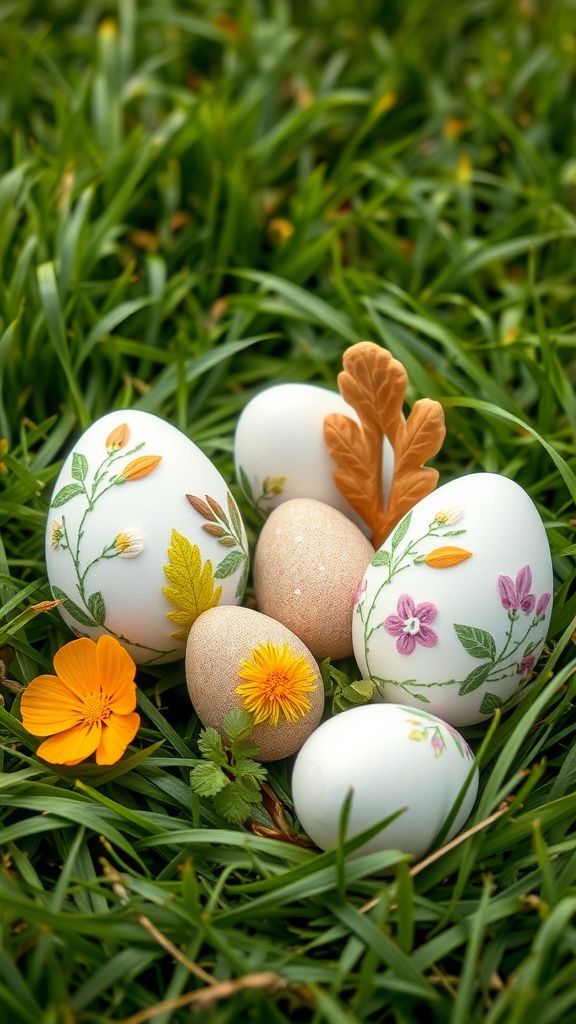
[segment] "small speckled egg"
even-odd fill
[[[222,606],[205,612],[196,620],[189,633],[186,654],[186,678],[192,704],[204,726],[210,726],[222,732],[222,724],[226,714],[241,707],[254,714],[256,724],[249,738],[259,747],[258,759],[265,761],[286,757],[298,750],[320,721],[324,705],[324,688],[318,665],[302,641],[280,623],[252,609]]]
[[[76,635],[96,639],[105,632],[118,638],[137,663],[161,663],[183,658],[189,627],[199,613],[220,603],[236,604],[242,597],[248,570],[248,544],[239,511],[225,481],[203,452],[181,432],[156,416],[141,411],[127,410],[105,415],[85,431],[66,460],[54,488],[47,524],[46,559],[48,576],[54,597],[61,600],[61,615]]]
[[[352,616],[356,589],[374,552],[373,547],[357,527],[341,513],[327,505],[312,499],[300,498],[286,502],[273,511],[262,528],[255,551],[253,572],[256,601],[260,610],[288,627],[304,642],[315,657],[337,659],[352,654]]]
[[[341,413],[359,423],[357,413],[338,393],[315,385],[303,383],[285,383],[263,390],[246,405],[239,419],[235,435],[235,464],[237,477],[246,496],[264,516],[284,502],[296,498],[311,498],[334,507],[348,517],[367,535],[371,532],[337,488],[332,475],[335,465],[329,454],[324,438],[324,417],[331,413]],[[386,439],[383,448],[383,476],[385,497],[389,491],[394,458],[391,446]]]
[[[449,725],[425,711],[395,704],[366,705],[343,712],[324,722],[308,739],[297,756],[293,771],[292,788],[295,809],[305,831],[320,848],[325,850],[336,845],[343,803],[351,790],[353,795],[346,838],[351,838],[398,811],[404,810],[395,820],[352,855],[398,849],[419,859],[438,836],[473,766],[473,755],[463,738]],[[478,774],[476,770],[446,840],[452,838],[463,826],[473,807],[478,787]]]
[[[353,620],[354,653],[362,674],[376,682],[376,700],[405,703],[428,710],[456,726],[480,722],[518,693],[528,680],[544,644],[551,612],[553,576],[549,546],[540,515],[527,493],[513,481],[499,474],[481,473],[454,479],[417,503],[374,555],[359,589]]]

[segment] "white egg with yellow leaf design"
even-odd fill
[[[183,659],[189,628],[201,612],[219,605],[237,605],[242,598],[248,571],[248,544],[240,513],[223,477],[201,450],[179,430],[156,416],[135,409],[110,413],[92,424],[78,440],[64,464],[57,481],[49,509],[46,539],[46,564],[51,589],[66,623],[77,636],[97,637],[106,633],[119,639],[137,663],[154,664]]]

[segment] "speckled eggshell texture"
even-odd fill
[[[375,700],[398,701],[428,710],[456,727],[482,721],[522,690],[532,674],[545,641],[552,607],[553,577],[549,544],[539,512],[525,490],[501,474],[477,473],[452,480],[417,503],[374,555],[358,592],[353,619],[354,652],[362,674],[376,683]]]
[[[258,610],[284,624],[304,642],[315,657],[337,659],[349,656],[352,652],[352,616],[355,592],[375,550],[358,528],[342,514],[331,507],[312,499],[300,498],[286,502],[272,512],[261,531],[254,556],[253,579]]]
[[[195,622],[189,633],[186,654],[186,675],[189,693],[193,706],[204,726],[210,726],[222,732],[222,723],[228,712],[245,706],[241,695],[236,692],[243,681],[239,676],[242,661],[252,659],[254,650],[261,644],[287,645],[296,657],[303,656],[308,666],[316,676],[313,690],[306,694],[312,707],[294,721],[288,721],[281,713],[277,726],[265,721],[255,726],[249,738],[259,747],[258,759],[264,761],[274,760],[289,756],[297,751],[321,721],[324,704],[324,688],[318,665],[303,642],[279,622],[254,610],[242,607],[222,606],[204,612]]]

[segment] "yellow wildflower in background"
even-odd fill
[[[255,725],[265,722],[276,728],[281,714],[291,723],[308,713],[312,705],[306,694],[316,690],[317,673],[312,669],[303,655],[296,654],[286,643],[282,646],[272,643],[260,644],[251,653],[251,658],[242,660],[239,678],[245,681],[235,689],[243,698],[243,707],[255,715]]]
[[[64,645],[54,656],[55,675],[40,675],[29,683],[21,698],[21,712],[25,729],[34,736],[47,738],[38,748],[37,755],[52,764],[76,765],[95,752],[97,765],[110,765],[117,762],[138,731],[141,718],[136,712],[135,662],[115,638],[104,634],[96,642],[83,637]]]

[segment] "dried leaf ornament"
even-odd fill
[[[439,403],[430,399],[421,399],[415,403],[406,420],[402,411],[408,380],[405,367],[389,353],[372,342],[361,342],[345,350],[343,358],[343,370],[338,377],[339,389],[345,401],[354,408],[360,420],[360,426],[348,416],[338,413],[328,414],[324,420],[324,437],[330,454],[336,463],[333,475],[337,487],[350,504],[372,530],[372,542],[377,549],[403,516],[421,499],[435,488],[439,475],[437,471],[422,465],[440,450],[445,434],[444,413]],[[382,453],[384,436],[389,440],[394,453],[394,472],[387,504],[383,497]]]

